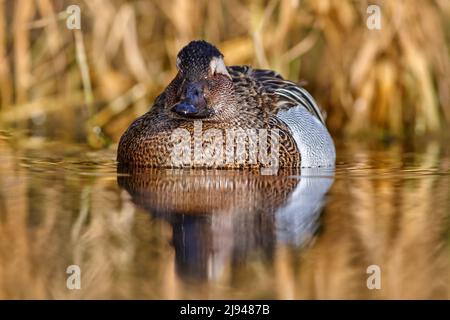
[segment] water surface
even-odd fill
[[[277,176],[262,175],[257,172],[217,170],[117,170],[114,150],[93,151],[81,145],[35,140],[20,141],[10,135],[0,133],[0,298],[70,298],[227,299],[312,299],[449,298],[450,288],[450,148],[446,142],[429,141],[409,145],[402,143],[379,144],[338,142],[336,170],[281,171]],[[66,286],[66,267],[77,264],[81,269],[81,290],[69,290]],[[366,269],[371,265],[378,265],[381,271],[381,289],[368,290]]]

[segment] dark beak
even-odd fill
[[[196,107],[191,104],[185,102],[181,102],[172,107],[171,111],[172,111],[182,116],[192,116],[198,113],[198,111]]]
[[[200,117],[206,114],[207,108],[206,100],[203,95],[203,85],[198,82],[191,82],[186,85],[181,101],[172,107],[171,111],[179,115],[186,117]]]

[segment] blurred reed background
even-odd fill
[[[224,0],[220,1],[106,0],[81,1],[49,0],[0,0],[0,128],[24,132],[25,137],[40,137],[90,143],[94,148],[114,144],[132,120],[147,110],[155,97],[169,82],[175,73],[175,57],[179,49],[192,39],[203,38],[217,45],[224,54],[227,64],[250,64],[257,67],[272,68],[294,81],[306,80],[308,88],[328,114],[328,125],[334,134],[408,137],[439,132],[448,127],[450,120],[450,0],[421,1],[279,0],[257,1]],[[370,30],[366,27],[367,7],[371,4],[379,4],[382,10],[382,30]],[[81,30],[69,30],[66,26],[66,7],[75,3],[81,7]]]

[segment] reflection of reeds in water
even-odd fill
[[[444,1],[377,1],[382,10],[382,29],[378,31],[368,30],[366,24],[368,2],[316,0],[312,1],[283,0],[261,1],[190,1],[186,0],[168,1],[80,1],[82,31],[75,32],[65,27],[66,7],[75,2],[43,0],[37,1],[15,1],[0,1],[0,121],[7,125],[27,126],[31,118],[31,128],[42,126],[42,117],[46,114],[47,132],[51,137],[53,125],[61,129],[70,137],[76,137],[81,127],[90,144],[96,146],[106,143],[100,129],[115,141],[132,119],[146,110],[155,96],[168,84],[175,71],[175,55],[182,46],[192,39],[204,38],[216,44],[224,53],[229,64],[249,63],[261,67],[274,68],[290,79],[309,81],[308,87],[327,110],[330,127],[334,130],[345,128],[349,133],[368,129],[380,129],[397,134],[435,131],[450,120],[450,70],[448,36],[449,4]],[[86,128],[73,120],[80,110],[85,111],[80,119],[87,120]]]
[[[0,140],[1,159],[0,166],[0,210],[1,216],[0,231],[2,238],[0,245],[0,298],[61,298],[65,299],[80,298],[115,298],[129,295],[130,289],[127,281],[128,267],[133,257],[134,248],[131,239],[131,229],[134,223],[134,208],[129,204],[120,205],[115,190],[111,190],[111,184],[115,185],[115,179],[97,179],[78,177],[72,173],[59,166],[45,161],[32,163],[26,170],[23,163],[17,164],[17,157],[21,154],[15,154]],[[82,291],[71,291],[66,288],[66,268],[73,264],[80,265],[82,274]],[[50,178],[52,187],[45,186],[45,179]]]
[[[450,297],[450,269],[448,231],[449,195],[449,177],[442,179],[437,175],[425,177],[413,175],[414,170],[410,170],[410,176],[400,175],[394,170],[402,168],[402,161],[393,161],[391,170],[386,170],[381,163],[387,159],[384,154],[372,155],[368,152],[358,151],[355,157],[363,157],[369,163],[375,163],[376,170],[373,177],[350,178],[346,177],[338,178],[323,220],[324,231],[311,251],[307,252],[304,258],[305,264],[297,270],[300,277],[299,298],[362,298],[417,299],[446,298]],[[443,151],[436,145],[430,145],[415,165],[423,175],[427,169],[438,168],[443,172],[449,172],[449,163],[439,164],[439,153]],[[367,290],[366,285],[366,268],[372,264],[380,266],[382,279],[381,290]],[[393,176],[388,179],[381,179],[381,175]]]
[[[284,298],[449,298],[449,271],[448,213],[450,209],[449,176],[434,175],[434,168],[447,173],[450,169],[449,150],[436,144],[429,144],[410,157],[406,171],[402,159],[405,150],[397,145],[384,150],[367,151],[361,144],[343,149],[341,158],[346,163],[352,158],[357,165],[345,170],[338,168],[336,179],[329,194],[318,237],[309,245],[301,250],[285,244],[263,246],[273,234],[269,232],[260,234],[258,239],[250,237],[249,248],[245,253],[229,251],[233,242],[254,231],[249,227],[267,224],[262,230],[273,230],[269,219],[259,221],[257,216],[235,215],[237,229],[230,233],[230,212],[219,212],[200,224],[201,238],[211,242],[211,257],[218,266],[213,277],[198,284],[180,279],[176,264],[174,225],[133,206],[129,195],[117,187],[115,172],[105,173],[101,168],[68,161],[21,160],[28,158],[28,151],[16,152],[0,140],[0,278],[0,298]],[[82,272],[82,291],[71,291],[66,288],[66,267],[72,264],[80,265]],[[380,265],[382,273],[382,289],[371,291],[366,288],[366,267],[372,264]],[[57,152],[40,150],[41,159],[58,159]]]

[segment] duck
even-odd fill
[[[224,55],[213,45],[203,40],[196,40],[190,42],[179,51],[176,60],[177,73],[165,89],[156,99],[149,111],[133,121],[120,138],[117,153],[117,161],[121,167],[184,168],[204,167],[222,169],[245,168],[301,168],[334,167],[336,156],[334,143],[326,126],[324,117],[318,105],[310,94],[302,87],[294,82],[285,79],[275,71],[255,68],[246,65],[238,66],[226,66],[224,59]]]

